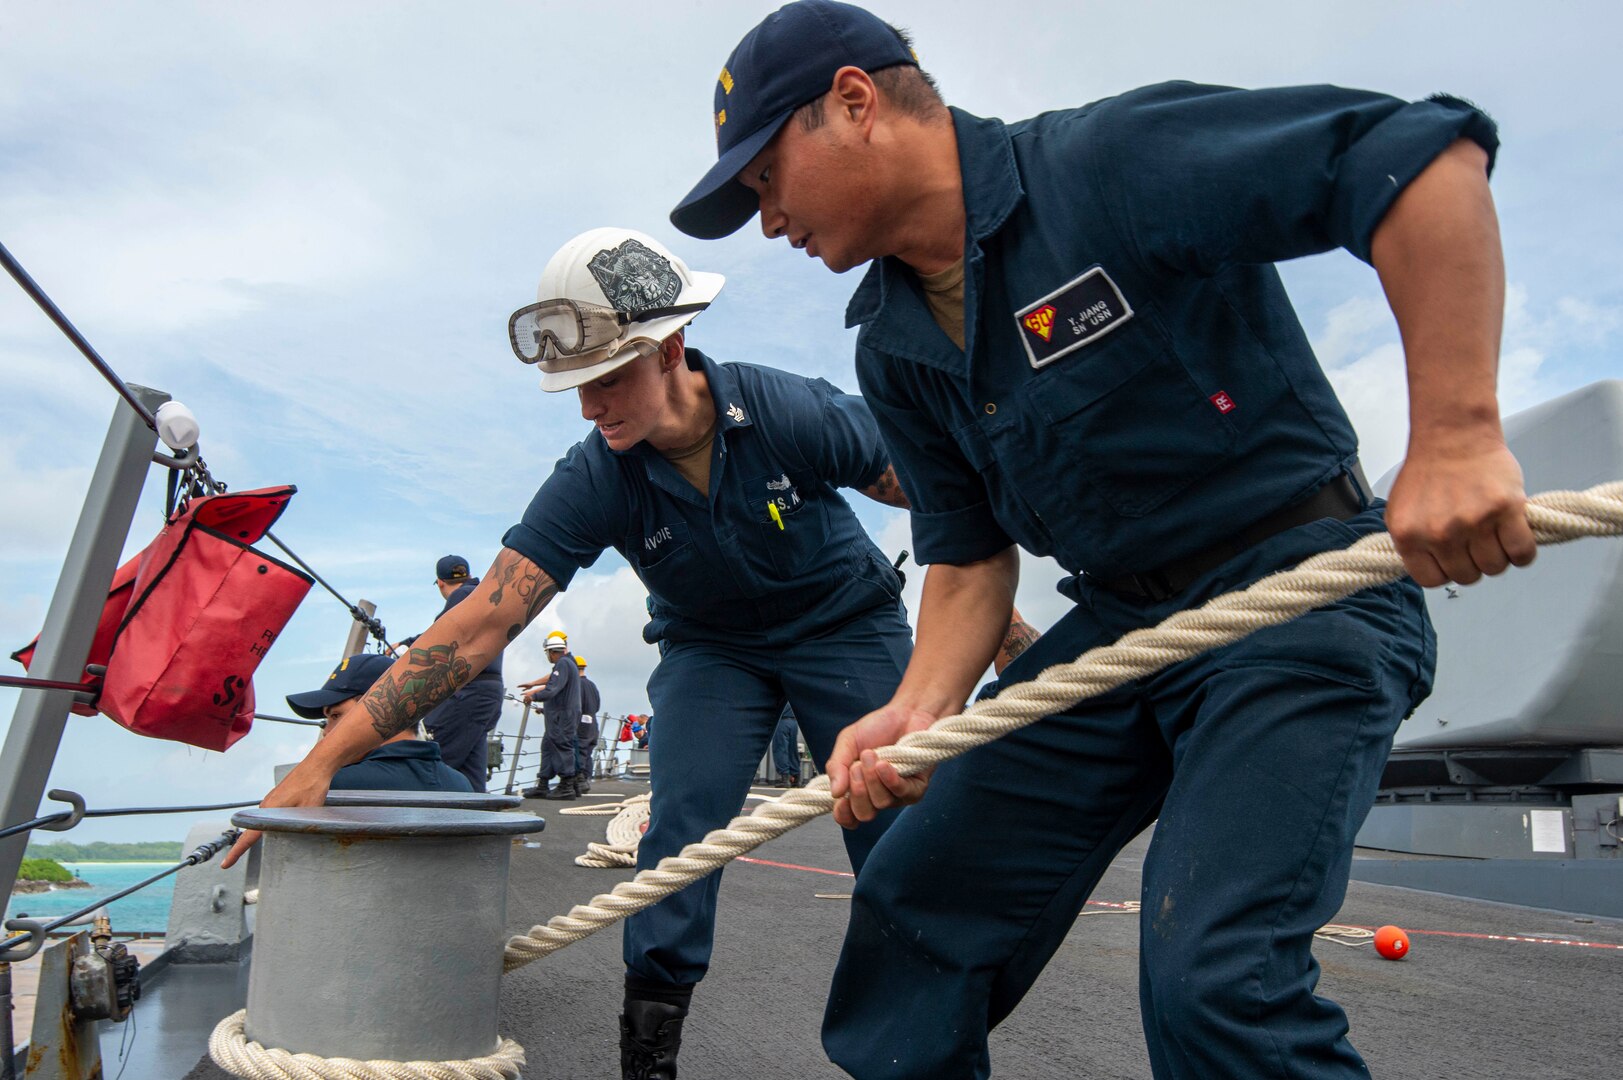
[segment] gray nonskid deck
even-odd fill
[[[1623,1073],[1623,1032],[1617,1028],[1615,998],[1623,981],[1623,951],[1424,934],[1419,931],[1553,937],[1623,945],[1623,922],[1484,903],[1355,882],[1336,921],[1370,927],[1394,922],[1412,932],[1413,952],[1405,962],[1383,961],[1370,950],[1320,942],[1321,990],[1348,1009],[1354,1038],[1375,1077],[1399,1080],[1470,1078],[1612,1080]],[[681,1056],[681,1075],[688,1080],[821,1078],[845,1075],[825,1061],[817,1037],[824,996],[844,928],[849,902],[817,895],[850,893],[851,878],[758,864],[737,864],[725,871],[713,971],[696,993]],[[1150,1075],[1138,1018],[1136,915],[1100,914],[1081,918],[1026,1001],[993,1036],[994,1076],[1023,1080],[1146,1080]],[[501,1029],[528,1050],[527,1080],[607,1080],[618,1075],[616,1020],[621,992],[620,934],[613,928],[504,977]],[[538,848],[515,846],[509,898],[509,927],[517,932],[610,888],[631,871],[584,869],[571,862],[589,840],[601,840],[608,818],[565,816],[556,810],[587,801],[525,804],[549,821]],[[757,850],[756,859],[838,871],[845,868],[837,827],[824,818]],[[1117,858],[1094,895],[1101,902],[1136,900],[1146,838],[1140,838]],[[187,1080],[222,1080],[226,1075],[204,1059]],[[456,993],[425,971],[415,993]],[[599,785],[597,792],[647,790],[644,785]],[[208,1029],[200,1024],[199,1053]]]

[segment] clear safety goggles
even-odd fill
[[[626,312],[604,306],[564,299],[554,299],[529,305],[514,312],[509,321],[509,336],[514,353],[522,362],[534,364],[550,354],[562,357],[578,356],[606,346],[617,340],[625,327],[631,324],[704,310],[709,303],[697,303]]]

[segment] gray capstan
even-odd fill
[[[496,1050],[509,860],[513,836],[540,831],[546,822],[531,815],[468,810],[386,807],[256,809],[236,814],[232,823],[265,831],[254,961],[248,986],[247,1037],[266,1046],[327,1057],[439,1061],[479,1058]],[[438,986],[455,986],[455,994],[434,994],[424,975]]]

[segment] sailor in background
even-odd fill
[[[470,792],[474,790],[467,777],[443,763],[439,744],[423,740],[416,726],[401,730],[360,760],[337,771],[330,786],[332,790],[389,790]],[[390,667],[394,658],[377,654],[358,654],[345,658],[318,690],[286,696],[290,709],[301,718],[324,721],[322,736],[352,711],[360,711],[357,701]]]
[[[501,658],[498,654],[479,676],[457,690],[453,696],[433,709],[423,721],[423,726],[436,743],[446,764],[467,777],[475,792],[485,792],[488,775],[488,736],[499,723],[504,691],[501,670]],[[470,577],[468,560],[459,555],[447,555],[437,560],[435,585],[445,602],[441,616],[465,600],[479,584],[479,578]],[[417,638],[403,639],[402,645],[410,646]]]
[[[575,658],[579,670],[580,682],[581,713],[577,736],[576,759],[576,790],[578,794],[586,794],[589,790],[593,772],[593,755],[598,744],[601,716],[601,697],[598,687],[586,674],[587,660],[578,654]]]
[[[1488,174],[1498,142],[1493,122],[1469,103],[1443,95],[1418,103],[1326,86],[1258,91],[1169,83],[1009,125],[946,108],[903,35],[860,7],[804,0],[767,17],[729,57],[714,95],[720,161],[671,215],[690,234],[722,237],[760,211],[762,230],[842,271],[872,261],[848,308],[860,382],[912,504],[915,553],[927,569],[915,654],[895,699],[844,731],[828,766],[838,819],[847,825],[923,797],[884,838],[859,878],[823,1030],[831,1058],[861,1080],[984,1078],[991,1071],[987,1035],[1031,987],[1117,850],[1158,817],[1142,877],[1141,1008],[1156,1078],[1367,1077],[1341,1009],[1317,995],[1311,940],[1344,898],[1355,835],[1370,805],[1395,728],[1428,691],[1436,647],[1417,584],[1467,583],[1533,559],[1519,468],[1503,442],[1494,390],[1505,284]],[[1310,348],[1272,262],[1344,247],[1377,269],[1403,336],[1411,393],[1410,451],[1384,517],[1412,575],[1096,698],[946,763],[930,778],[903,778],[872,751],[961,708],[1002,635],[1022,548],[1059,559],[1075,608],[1002,674],[1001,686],[1383,527],[1383,511],[1359,477],[1356,436]]]
[[[541,701],[544,719],[542,758],[535,785],[523,791],[525,797],[565,800],[579,798],[577,763],[577,739],[581,716],[581,675],[573,655],[569,653],[567,635],[558,629],[549,633],[545,643],[546,654],[553,667],[545,678],[522,684],[525,702]],[[548,784],[555,778],[558,784],[549,791]]]
[[[864,531],[838,489],[851,488],[890,506],[906,506],[867,406],[827,382],[749,364],[719,364],[685,344],[684,327],[720,292],[721,276],[693,272],[654,238],[624,229],[596,229],[567,242],[543,270],[537,303],[521,308],[509,321],[512,343],[521,360],[539,363],[544,391],[576,390],[593,431],[559,461],[515,527],[473,601],[451,611],[418,641],[441,651],[413,650],[366,697],[367,715],[331,733],[265,800],[266,806],[319,805],[331,774],[450,687],[468,680],[607,548],[623,554],[653,598],[645,639],[664,650],[647,688],[662,732],[650,745],[653,801],[649,828],[638,849],[641,868],[724,825],[741,807],[785,700],[792,701],[812,753],[826,757],[841,726],[890,699],[913,647],[894,568]],[[627,920],[624,939],[626,973],[620,1047],[623,1078],[670,1080],[692,992],[709,967],[719,872]],[[880,815],[843,836],[853,866],[859,869],[887,821]],[[233,849],[232,863],[256,837],[246,834]],[[838,677],[830,676],[829,657],[839,657]]]
[[[774,770],[778,774],[775,783],[776,787],[795,788],[800,787],[800,760],[798,728],[792,706],[786,703],[781,713],[772,739],[771,750]]]

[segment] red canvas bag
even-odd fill
[[[131,601],[120,625],[98,707],[113,720],[137,733],[217,750],[225,750],[250,730],[254,709],[252,675],[314,582],[305,573],[252,547],[282,513],[296,488],[286,486],[194,499],[142,554]]]
[[[141,734],[217,750],[225,750],[250,730],[254,708],[252,674],[313,583],[303,572],[252,548],[281,514],[296,488],[284,486],[193,499],[140,555],[118,570],[88,663],[107,666],[96,708],[123,726]],[[116,609],[111,639],[103,643],[103,633]],[[32,659],[33,645],[13,656]]]
[[[141,557],[137,555],[118,568],[112,580],[108,597],[104,605],[86,662],[87,667],[93,665],[105,666],[110,658],[117,632],[134,591],[136,574]],[[11,658],[21,664],[26,672],[32,664],[38,641],[37,636],[32,642],[11,654]],[[71,705],[72,712],[85,716],[97,716],[95,705],[76,702]],[[87,690],[100,690],[101,676],[84,673],[80,681]]]

